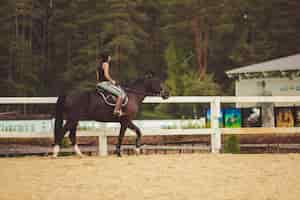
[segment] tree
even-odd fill
[[[0,28],[0,39],[1,37],[0,44],[0,53],[1,51],[0,60],[0,66],[1,74],[0,72],[1,77],[0,79],[2,80],[7,78],[8,80],[12,80],[13,78],[13,71],[12,64],[9,62],[12,62],[11,55],[11,51],[13,46],[12,42],[12,38],[11,38],[13,34],[12,27],[12,23],[14,19],[12,14],[14,9],[14,6],[12,1],[6,0],[1,2],[3,3],[2,4],[0,8],[0,20],[2,24]]]
[[[168,78],[166,82],[171,91],[171,94],[176,96],[181,95],[183,95],[184,91],[184,82],[186,77],[185,75],[189,72],[188,67],[189,67],[187,62],[185,62],[184,53],[181,49],[181,52],[176,46],[175,42],[171,42],[166,50],[165,54],[165,58],[167,63],[168,69],[167,74],[168,72]]]
[[[126,80],[137,76],[137,63],[133,62],[134,58],[138,55],[139,51],[138,46],[144,42],[148,35],[144,30],[141,25],[146,18],[143,12],[139,12],[138,8],[142,5],[143,1],[135,0],[112,0],[106,2],[107,6],[107,11],[103,25],[101,34],[101,38],[104,42],[102,48],[108,50],[113,53],[114,65],[118,70],[119,76]]]
[[[223,95],[220,85],[217,83],[213,74],[207,74],[204,79],[200,80],[199,80],[198,76],[194,73],[188,73],[190,74],[186,74],[184,78],[185,78],[184,87],[185,88],[183,96],[188,96],[219,96]]]
[[[287,56],[299,52],[299,22],[300,15],[298,11],[295,11],[300,7],[298,1],[291,1],[287,2],[282,0],[267,1],[269,2],[256,1],[246,2],[238,0],[240,7],[232,13],[235,15],[233,19],[235,22],[231,34],[235,35],[235,39],[230,57],[235,66],[241,66],[255,63],[283,56]]]
[[[152,71],[161,78],[166,78],[166,70],[167,70],[164,58],[164,53],[167,44],[163,35],[162,29],[161,29],[163,17],[163,11],[162,6],[159,0],[153,0],[151,1],[143,1],[143,3],[139,9],[143,12],[146,17],[144,21],[141,24],[144,30],[147,34],[146,40],[138,45],[139,53],[136,58],[137,62],[140,67],[139,68],[140,73],[149,72],[147,71]]]
[[[199,78],[202,79],[204,78],[207,71],[209,46],[211,28],[218,23],[218,20],[221,15],[219,11],[224,7],[224,2],[222,1],[181,0],[172,0],[165,4],[170,7],[168,10],[171,14],[168,13],[172,20],[177,22],[169,24],[166,28],[171,29],[175,29],[175,33],[176,31],[180,32],[181,36],[185,36],[188,38],[193,38],[194,51],[196,56],[197,65],[198,65]],[[192,42],[188,42],[189,46]],[[182,40],[185,42],[187,40]]]

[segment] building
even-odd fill
[[[286,57],[276,59],[235,69],[226,72],[227,76],[231,78],[235,79],[235,95],[238,96],[300,96],[300,54],[297,54]],[[270,127],[274,127],[274,106],[279,107],[283,107],[300,106],[300,102],[297,104],[286,104],[288,103],[278,104],[274,105],[269,103],[260,104],[260,105],[246,104],[242,104],[236,105],[240,107],[258,106],[262,108],[262,116],[263,126]]]
[[[255,64],[235,69],[226,72],[229,78],[235,78],[235,89],[236,96],[260,96],[264,95],[279,96],[300,96],[300,54],[294,55],[269,61],[257,64]]]

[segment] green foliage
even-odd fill
[[[238,137],[233,135],[234,136],[230,136],[225,139],[224,146],[224,153],[240,153],[240,142]]]
[[[70,148],[71,146],[71,144],[69,138],[64,137],[62,141],[61,146],[63,148]],[[60,152],[60,154],[58,155],[63,156],[70,156],[74,153],[70,152]]]
[[[168,69],[168,79],[166,82],[171,91],[171,94],[175,96],[182,95],[183,95],[184,91],[184,81],[186,77],[183,76],[189,72],[189,71],[187,63],[185,62],[184,61],[183,51],[181,51],[177,48],[176,47],[175,42],[171,42],[166,50],[165,55],[165,59],[167,63]]]
[[[71,142],[70,144],[69,138],[64,137],[61,144],[61,147],[66,148],[72,147],[71,146]]]
[[[169,88],[172,95],[175,96],[185,95],[186,96],[205,96],[222,95],[222,90],[218,83],[216,82],[213,74],[209,74],[202,80],[200,80],[198,74],[193,69],[193,65],[189,62],[191,57],[190,55],[184,56],[184,50],[176,48],[175,42],[171,42],[166,50],[165,55],[168,67],[168,78],[166,82]],[[156,111],[166,113],[173,114],[175,117],[180,118],[183,116],[194,116],[204,112],[205,107],[203,105],[183,104],[164,104],[156,106]]]
[[[171,119],[172,117],[173,116],[164,112],[162,112],[158,110],[153,112],[151,109],[150,111],[145,109],[145,110],[142,111],[139,117],[139,119],[145,119],[149,120],[154,119]]]
[[[213,74],[208,74],[203,80],[199,80],[199,78],[197,74],[195,73],[191,73],[184,76],[185,83],[184,81],[184,89],[185,87],[184,94],[186,96],[213,96],[222,95],[221,89],[218,83],[215,81],[214,76]]]

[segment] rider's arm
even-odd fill
[[[99,81],[99,72],[100,71],[96,70],[96,81]]]
[[[111,82],[111,83],[115,84],[116,83],[110,76],[109,71],[109,67],[108,63],[103,63],[103,67],[104,73],[105,78]]]

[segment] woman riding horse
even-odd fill
[[[136,140],[136,149],[138,153],[140,147],[141,133],[140,129],[132,122],[139,110],[139,108],[146,96],[160,96],[164,98],[168,98],[169,94],[160,79],[147,76],[143,79],[139,79],[130,84],[126,90],[128,98],[128,102],[124,108],[126,115],[120,116],[113,115],[114,108],[105,101],[102,96],[98,94],[95,90],[75,93],[59,96],[56,104],[55,125],[54,135],[55,137],[55,144],[52,156],[57,157],[62,140],[67,131],[70,131],[69,137],[77,155],[82,156],[76,141],[76,131],[79,120],[93,120],[103,122],[118,122],[121,126],[116,147],[116,154],[121,157],[121,146],[124,135],[127,128],[131,129],[136,132],[137,137]],[[66,119],[66,122],[63,126],[63,119]]]
[[[110,66],[111,56],[110,56],[106,54],[102,54],[99,58],[98,63],[98,65],[96,73],[96,78],[98,82],[97,87],[101,88],[109,92],[117,97],[115,108],[113,113],[117,116],[121,116],[125,114],[122,111],[122,102],[124,99],[126,95],[124,91],[120,87],[116,85],[116,81],[111,78],[110,73]]]

